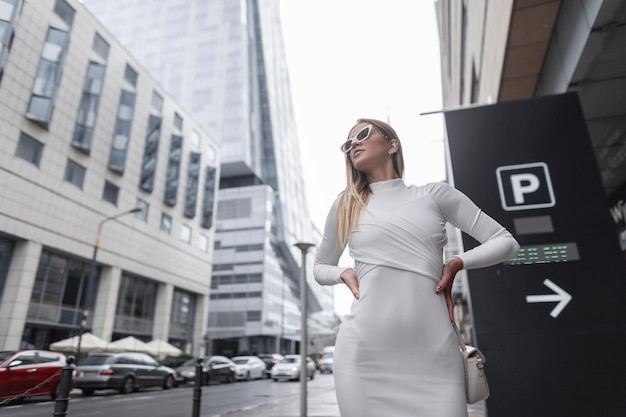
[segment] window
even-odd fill
[[[191,228],[187,225],[183,224],[181,228],[181,233],[180,237],[182,241],[189,243],[190,243],[191,239],[191,234],[192,232]]]
[[[172,135],[167,169],[166,174],[166,178],[164,203],[170,206],[174,206],[176,204],[179,179],[181,157],[183,138],[177,135]]]
[[[117,205],[118,198],[119,192],[119,187],[110,182],[105,180],[105,182],[103,194],[103,200],[107,201],[115,205]]]
[[[152,281],[131,275],[123,271],[120,286],[115,321],[113,330],[122,333],[151,334],[153,325],[157,294],[157,283]]]
[[[206,235],[202,234],[199,235],[199,240],[198,245],[200,250],[204,252],[208,252],[209,243],[209,239]]]
[[[87,72],[84,83],[83,90],[76,120],[75,130],[73,135],[72,146],[86,153],[90,153],[93,138],[93,134],[97,116],[100,96],[102,89],[106,66],[95,62],[90,62],[88,66]]]
[[[92,49],[94,51],[101,57],[106,61],[108,59],[108,55],[110,47],[108,43],[97,33],[96,33],[93,40]]]
[[[215,197],[216,177],[216,168],[208,166],[205,171],[204,195],[202,211],[202,216],[201,223],[202,227],[207,228],[211,228],[213,219],[213,209]]]
[[[154,367],[158,367],[159,365],[152,357],[145,355],[141,355],[141,360],[139,363]]]
[[[124,78],[127,81],[134,87],[136,87],[138,75],[137,73],[130,65],[126,64]]]
[[[168,214],[164,213],[162,213],[160,227],[161,230],[166,232],[169,234],[171,233],[172,219]]]
[[[135,214],[135,217],[145,222],[147,222],[148,217],[149,205],[146,201],[140,198],[137,198],[136,207],[141,208],[141,211]]]
[[[236,252],[257,251],[265,249],[263,244],[247,244],[245,245],[234,246],[235,252]]]
[[[224,312],[217,312],[209,314],[209,327],[226,327],[245,326],[246,318],[246,311],[226,311]]]
[[[41,121],[44,126],[47,126],[47,122],[50,120],[52,111],[52,98],[32,96],[31,97],[28,108],[27,117],[33,120],[37,121]]]
[[[64,179],[68,182],[74,185],[80,189],[82,189],[84,180],[85,172],[85,168],[72,160],[68,159],[67,162]]]
[[[150,192],[153,190],[155,177],[159,144],[160,140],[162,118],[150,115],[149,117],[147,133],[144,149],[144,153],[142,162],[140,178],[140,188]]]
[[[176,289],[175,290],[173,295],[169,337],[187,340],[192,340],[195,314],[195,296],[191,293]]]
[[[113,139],[109,159],[108,167],[115,172],[124,173],[128,145],[132,124],[135,102],[135,93],[123,90],[121,94]]]
[[[189,161],[187,182],[186,191],[184,213],[185,216],[191,218],[195,217],[196,212],[199,178],[200,168],[201,154],[196,152],[191,152]]]
[[[13,36],[14,26],[16,24],[17,16],[17,0],[11,0],[9,1],[0,1],[0,79],[1,79],[4,66],[6,63]]]
[[[192,294],[178,290],[175,290],[173,298],[172,309],[172,323],[193,323],[193,298]]]
[[[247,311],[247,321],[261,321],[261,311]]]
[[[251,217],[252,213],[252,203],[251,198],[243,198],[241,199],[237,199],[223,200],[218,202],[218,219],[223,220],[238,219],[243,218],[247,218]]]
[[[37,166],[39,166],[44,145],[40,142],[26,134],[21,132],[16,152],[16,156],[29,162]]]
[[[68,33],[64,31],[50,27],[46,37],[32,90],[32,94],[28,106],[26,117],[40,124],[46,129],[51,119],[55,93],[60,78],[62,62],[67,45],[68,37]]]
[[[182,131],[183,124],[183,120],[181,116],[179,114],[175,112],[174,115],[174,121],[173,123],[175,127]]]
[[[75,11],[65,0],[56,0],[54,8],[54,12],[70,27],[72,26],[74,17]]]
[[[56,64],[42,59],[37,71],[35,83],[33,87],[33,93],[43,97],[47,97],[51,96],[54,92],[55,84],[53,79],[49,79],[49,75],[54,73],[56,69]]]
[[[11,21],[14,15],[14,14],[18,0],[0,0],[0,19],[7,21]]]
[[[28,319],[36,321],[44,321],[50,323],[57,323],[65,325],[78,326],[82,318],[82,312],[89,303],[87,299],[87,284],[89,273],[89,263],[63,255],[53,253],[44,248],[40,257],[37,271],[31,294],[31,301],[28,313]],[[100,271],[97,267],[92,288],[94,292],[98,287]]]
[[[155,91],[153,91],[151,101],[152,107],[160,113],[162,110],[163,101],[163,97],[160,95]]]

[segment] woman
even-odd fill
[[[386,123],[372,119],[360,119],[350,131],[348,139],[340,148],[346,154],[347,186],[332,206],[326,221],[324,237],[319,247],[314,266],[315,279],[322,285],[346,284],[355,297],[349,314],[344,315],[337,339],[333,367],[339,409],[343,417],[456,417],[467,416],[464,389],[464,372],[457,338],[452,325],[453,318],[452,283],[458,270],[489,266],[514,257],[520,247],[509,232],[475,206],[468,197],[445,183],[432,183],[417,187],[403,184],[404,164],[401,145],[395,130]],[[446,221],[476,238],[482,245],[443,262],[443,248],[446,243]],[[336,266],[347,244],[356,268]]]

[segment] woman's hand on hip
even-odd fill
[[[450,321],[454,322],[454,304],[451,293],[454,279],[458,271],[460,271],[463,267],[463,260],[457,257],[453,257],[444,264],[441,276],[436,288],[436,294],[443,292],[447,308],[449,313]]]
[[[359,299],[360,295],[359,288],[359,282],[357,276],[356,270],[353,268],[348,268],[341,273],[340,278],[349,289],[352,293],[355,298]]]

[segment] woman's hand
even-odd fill
[[[454,322],[454,305],[451,293],[454,279],[458,271],[460,271],[463,267],[463,260],[457,257],[453,257],[444,264],[441,276],[436,288],[437,295],[443,291],[445,299],[446,305],[448,309],[450,321]]]
[[[359,282],[357,276],[356,270],[353,268],[348,268],[341,273],[340,278],[347,286],[352,293],[355,298],[359,299],[360,295],[359,288]]]

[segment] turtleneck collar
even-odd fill
[[[371,183],[370,182],[369,186],[373,193],[388,191],[401,189],[406,187],[402,178],[393,179]]]

